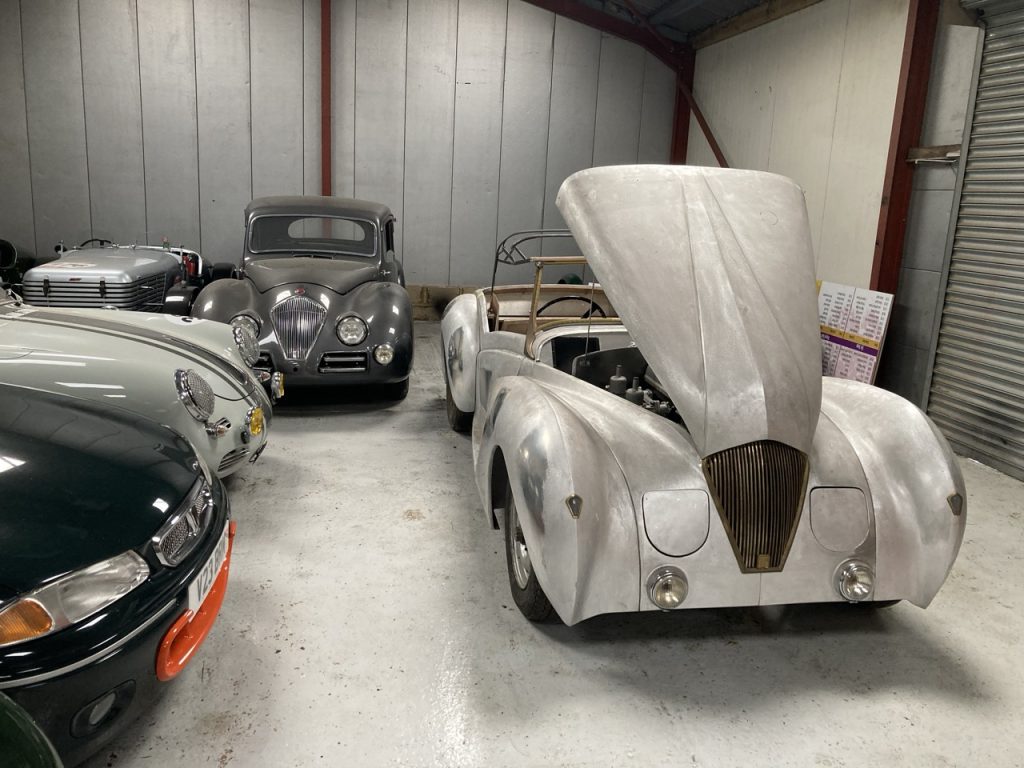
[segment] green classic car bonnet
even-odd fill
[[[779,441],[805,453],[809,452],[821,406],[821,351],[817,317],[813,254],[803,192],[792,180],[763,172],[678,166],[642,165],[595,168],[573,174],[563,183],[556,202],[614,307],[684,419],[701,456],[761,440]]]

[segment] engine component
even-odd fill
[[[622,365],[617,365],[615,374],[611,376],[607,388],[613,394],[623,397],[626,393],[628,385],[628,380],[623,374],[623,369]]]

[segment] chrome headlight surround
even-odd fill
[[[338,339],[343,343],[349,346],[354,346],[363,342],[366,338],[368,334],[368,328],[366,322],[358,315],[351,314],[342,317],[337,321],[335,330]]]
[[[833,585],[839,595],[844,599],[850,602],[860,602],[873,599],[875,574],[871,566],[862,561],[850,559],[840,564],[834,574]]]
[[[215,402],[215,396],[209,383],[198,373],[193,369],[178,369],[175,373],[175,386],[179,398],[188,413],[196,420],[205,423],[212,416]]]
[[[662,610],[671,610],[680,608],[688,595],[688,581],[683,571],[675,566],[666,565],[658,568],[651,572],[646,583],[648,597],[655,606]]]
[[[84,620],[106,608],[144,583],[150,574],[149,564],[135,552],[130,550],[117,556],[73,572],[21,596],[0,610],[0,647],[6,647],[47,635]]]
[[[259,344],[258,337],[260,326],[257,320],[248,314],[240,314],[231,319],[232,332],[235,343],[245,364],[251,368],[259,359]]]

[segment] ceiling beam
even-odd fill
[[[647,16],[648,23],[655,26],[679,17],[692,10],[704,4],[704,0],[671,0]]]
[[[714,25],[694,36],[689,40],[695,49],[703,48],[733,37],[816,4],[822,0],[767,0],[762,4]]]

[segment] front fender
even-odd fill
[[[503,379],[491,397],[477,465],[478,481],[486,505],[491,506],[491,464],[500,448],[534,569],[540,582],[557,613],[569,625],[601,613],[638,610],[639,556],[636,519],[623,473],[605,442],[589,424],[539,382],[521,377]],[[582,501],[575,517],[568,501],[574,495]]]
[[[474,412],[476,407],[476,359],[479,351],[481,322],[478,298],[475,294],[463,294],[454,298],[445,309],[441,322],[442,357],[446,379],[451,389],[453,399],[459,410],[468,413]]]
[[[823,411],[843,432],[859,458],[869,485],[874,508],[877,537],[876,600],[904,599],[925,608],[943,584],[960,549],[966,522],[966,491],[960,467],[947,441],[924,413],[907,400],[876,387],[828,377],[823,382]],[[949,498],[958,493],[963,501],[957,506]]]
[[[191,313],[193,317],[228,322],[236,315],[246,310],[253,311],[257,305],[257,294],[250,282],[244,279],[225,278],[214,281],[202,289],[195,299]]]

